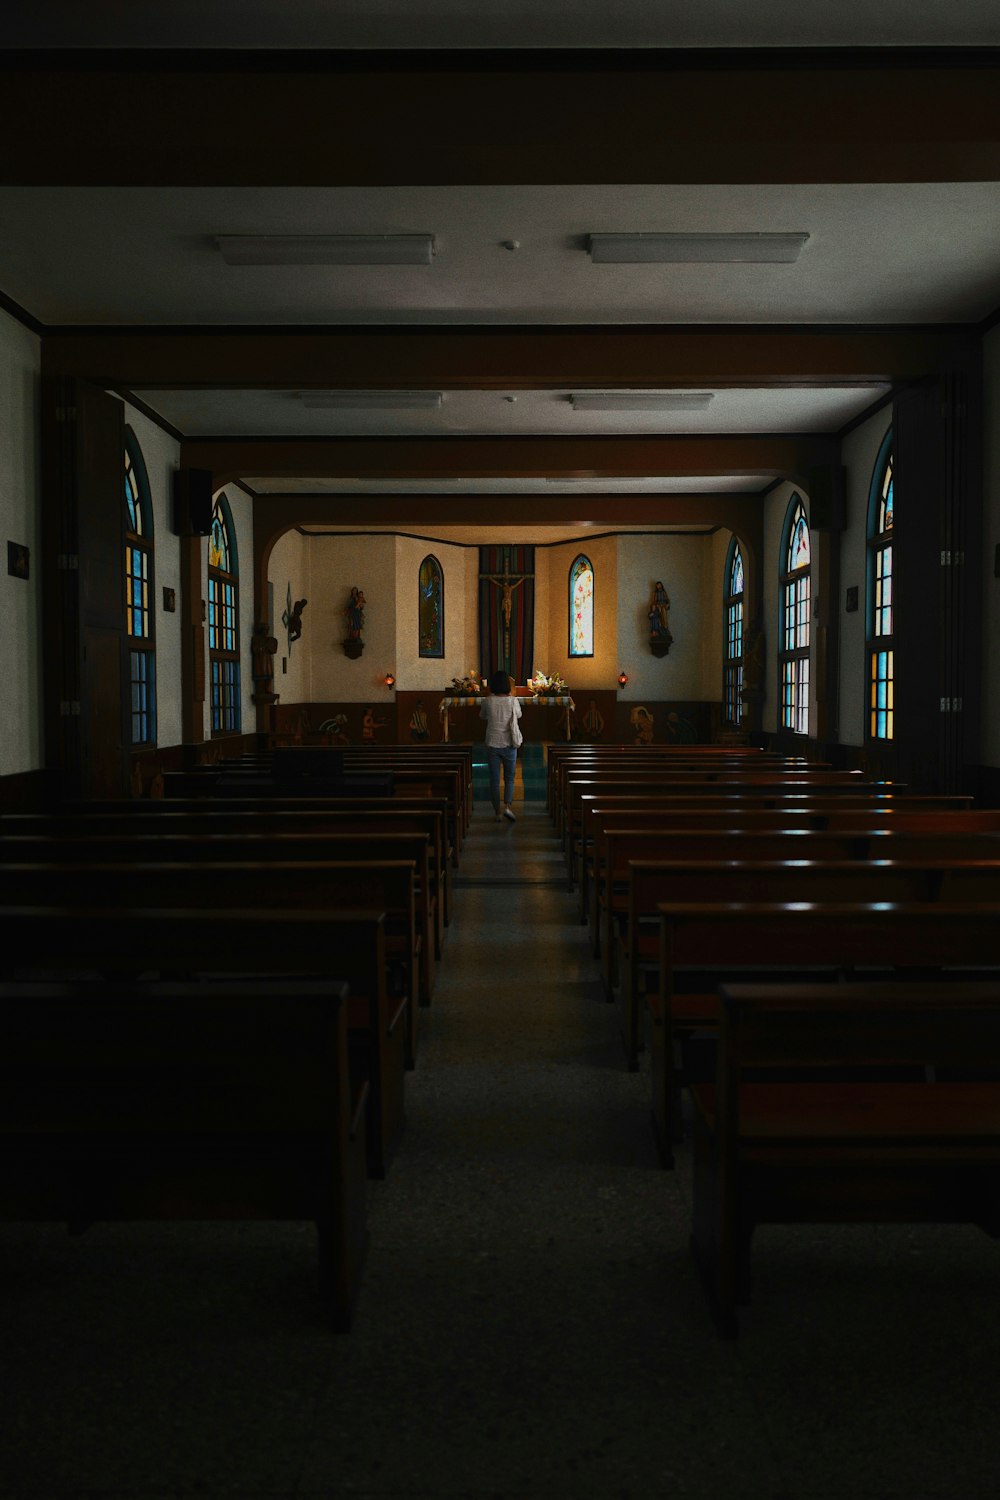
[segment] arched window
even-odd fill
[[[724,723],[738,727],[742,717],[743,654],[744,576],[742,553],[737,538],[733,537],[727,553],[724,586],[724,645],[723,712]]]
[[[225,495],[220,493],[214,505],[208,551],[208,630],[209,640],[211,733],[218,734],[239,732],[241,727],[241,695],[240,686],[238,561],[232,517]]]
[[[445,654],[444,639],[444,588],[443,571],[437,559],[431,554],[422,560],[419,571],[418,626],[419,652],[420,658],[443,658]]]
[[[781,726],[798,734],[808,734],[811,559],[809,527],[801,497],[794,495],[789,506],[783,535],[782,568],[780,580],[781,612],[779,638],[781,645],[779,660],[781,684]]]
[[[147,474],[139,445],[132,430],[126,426],[124,454],[124,574],[125,614],[128,660],[130,743],[135,746],[154,745],[156,738],[155,658],[155,613],[153,609],[153,522],[151,498]]]
[[[574,560],[569,571],[569,657],[591,657],[594,653],[594,574],[591,561],[582,553]]]
[[[893,739],[894,645],[893,620],[893,473],[892,432],[890,428],[881,445],[872,478],[868,506],[867,625],[868,679],[870,692],[869,715],[869,738],[888,740]]]

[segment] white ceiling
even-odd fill
[[[197,391],[144,389],[141,400],[187,437],[226,436],[338,437],[343,436],[432,436],[452,434],[515,435],[541,434],[591,436],[602,434],[629,435],[792,432],[801,433],[835,433],[888,392],[886,385],[785,389],[721,389],[706,410],[698,412],[587,412],[574,410],[567,391],[444,391],[440,408],[426,411],[386,410],[332,410],[307,408],[294,391],[216,390]]]
[[[428,48],[545,47],[579,48],[984,45],[1000,42],[1000,14],[994,0],[881,0],[876,7],[864,0],[839,0],[836,5],[796,0],[652,0],[500,0],[328,0],[174,0],[169,3],[111,3],[107,0],[6,0],[0,15],[0,45],[37,47]]]
[[[0,188],[0,289],[45,324],[126,325],[174,324],[289,325],[668,323],[902,323],[979,321],[1000,303],[1000,182],[895,184],[413,187],[409,188]],[[584,245],[591,231],[805,231],[811,236],[797,262],[789,265],[593,265]],[[216,234],[344,234],[430,232],[437,238],[431,266],[227,267],[214,244]]]

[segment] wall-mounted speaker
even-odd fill
[[[809,499],[809,524],[811,529],[821,532],[843,531],[846,514],[846,469],[840,464],[828,464],[809,469],[806,476]]]
[[[179,536],[206,536],[211,533],[213,502],[213,471],[190,468],[180,468],[174,472],[173,487],[174,515],[174,532]]]

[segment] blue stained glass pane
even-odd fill
[[[730,595],[742,594],[744,589],[743,563],[741,551],[738,546],[734,551],[730,583]]]

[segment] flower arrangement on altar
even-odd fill
[[[456,696],[468,696],[481,695],[485,689],[485,681],[479,677],[476,669],[472,669],[462,678],[452,677],[452,686]]]
[[[562,696],[568,693],[567,683],[557,672],[549,676],[539,670],[534,676],[528,679],[527,685],[533,697],[546,696]]]

